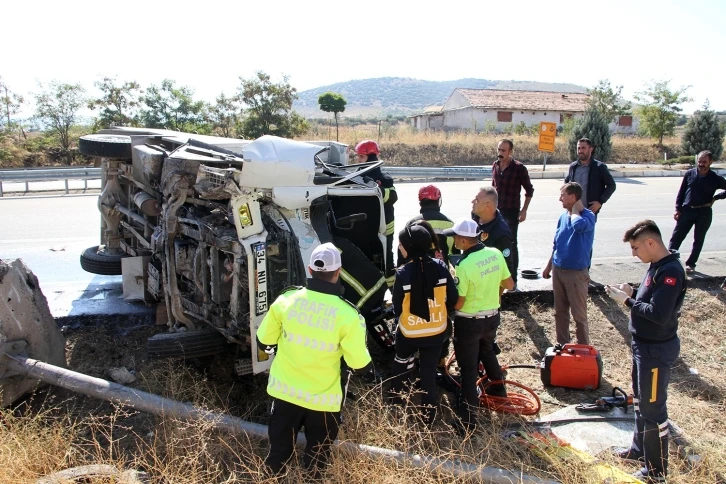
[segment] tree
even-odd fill
[[[589,138],[595,147],[593,154],[593,158],[606,162],[609,158],[612,149],[611,136],[609,129],[609,120],[598,110],[590,106],[586,110],[582,119],[577,122],[574,127],[568,141],[569,154],[572,159],[577,159],[577,140],[584,138]]]
[[[640,129],[648,136],[657,139],[660,146],[662,146],[664,136],[671,136],[675,134],[675,129],[679,114],[682,110],[679,105],[693,100],[684,94],[690,86],[682,87],[674,92],[670,90],[669,81],[656,81],[648,84],[645,90],[635,94],[635,98],[641,105],[636,108],[636,113],[640,119]]]
[[[292,105],[297,96],[297,90],[289,84],[289,76],[283,76],[282,82],[272,83],[270,75],[258,70],[255,77],[246,80],[240,77],[239,96],[241,101],[247,107],[246,116],[242,124],[242,134],[247,138],[255,138],[267,134],[285,137],[293,137],[303,133],[307,128],[307,124],[303,118],[292,111]]]
[[[186,86],[176,87],[174,80],[164,79],[160,87],[153,85],[148,88],[143,98],[143,102],[147,109],[143,109],[140,116],[143,126],[151,128],[161,128],[189,132],[206,133],[210,132],[209,126],[206,122],[206,104],[202,101],[195,101],[193,98],[194,90]]]
[[[214,105],[210,106],[209,111],[209,119],[212,124],[213,129],[224,137],[232,137],[235,130],[239,123],[241,108],[238,96],[227,97],[222,92],[216,99]]]
[[[70,84],[53,81],[47,89],[35,95],[36,108],[35,116],[51,128],[58,137],[61,149],[68,154],[71,146],[70,130],[76,123],[78,112],[86,105],[85,90],[80,84]]]
[[[10,91],[7,85],[0,75],[0,99],[2,114],[0,117],[0,126],[4,125],[4,129],[9,131],[13,129],[14,124],[11,117],[18,113],[22,104],[24,103],[24,99],[22,96]]]
[[[344,112],[347,102],[343,96],[339,94],[331,92],[327,92],[320,95],[318,99],[318,103],[321,110],[328,113],[333,112],[336,124],[336,141],[339,141],[338,118],[338,113]]]
[[[109,128],[113,126],[138,126],[139,122],[139,116],[138,109],[141,103],[140,98],[143,92],[138,83],[134,81],[128,81],[117,86],[115,78],[104,77],[101,81],[96,81],[95,86],[101,90],[102,94],[100,98],[88,101],[88,108],[92,110],[99,109],[100,111],[99,116],[93,126],[97,129]]]
[[[598,82],[597,86],[586,91],[590,96],[588,101],[588,105],[596,109],[602,113],[608,122],[612,122],[617,116],[630,115],[631,103],[623,100],[621,96],[622,94],[623,86],[611,87],[609,80],[605,79]]]
[[[721,125],[718,120],[714,111],[710,110],[710,105],[707,100],[702,110],[696,111],[687,124],[685,130],[682,140],[682,148],[685,154],[692,155],[696,155],[703,150],[707,150],[711,152],[714,160],[718,160],[723,152],[723,143],[726,132],[726,126]]]

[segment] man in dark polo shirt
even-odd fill
[[[712,204],[719,199],[726,199],[726,191],[715,194],[718,189],[726,190],[726,179],[710,170],[712,155],[710,151],[703,151],[697,155],[697,167],[687,171],[676,199],[676,210],[674,216],[676,223],[669,245],[670,250],[679,250],[681,244],[694,225],[694,240],[691,253],[686,262],[686,272],[691,273],[695,271],[696,264],[704,243],[706,234],[712,222]]]
[[[513,274],[512,234],[504,218],[497,208],[498,204],[498,195],[496,189],[491,187],[482,187],[472,201],[472,217],[478,224],[480,232],[480,240],[485,246],[499,249],[502,253],[510,273]]]
[[[518,225],[526,220],[527,212],[534,190],[528,174],[527,168],[520,162],[512,159],[513,143],[510,139],[502,139],[497,146],[498,158],[492,165],[492,186],[496,189],[498,196],[498,208],[510,229],[512,237],[512,261],[510,271],[516,286],[519,257],[518,258]],[[521,189],[525,190],[524,206],[521,206]]]

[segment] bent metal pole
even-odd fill
[[[112,382],[73,371],[25,357],[5,354],[8,369],[21,375],[92,397],[132,407],[137,410],[161,416],[178,418],[184,420],[201,420],[209,423],[220,430],[235,434],[244,433],[262,438],[267,438],[267,426],[250,422],[222,413],[214,412]],[[354,455],[362,454],[375,460],[389,461],[424,469],[430,472],[468,478],[482,482],[508,484],[521,482],[535,484],[558,484],[554,481],[546,481],[533,476],[515,473],[504,469],[480,466],[438,458],[407,454],[399,451],[343,441],[336,441],[335,444],[340,451]],[[298,443],[302,443],[303,438],[301,434]]]

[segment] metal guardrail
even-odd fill
[[[381,169],[395,178],[445,178],[456,179],[479,178],[490,177],[492,173],[491,167],[477,166],[458,166],[436,167],[419,167],[385,166]]]
[[[4,196],[2,186],[3,182],[16,183],[25,183],[25,192],[30,191],[29,182],[43,182],[65,180],[65,194],[69,192],[68,180],[84,180],[84,189],[87,189],[87,181],[93,179],[101,179],[101,168],[83,167],[81,168],[30,169],[0,170],[0,197]]]
[[[101,179],[101,168],[84,167],[82,168],[27,169],[0,170],[0,197],[3,196],[2,182],[17,183],[25,183],[25,192],[30,191],[29,182],[41,182],[65,180],[65,194],[69,192],[68,180],[84,180],[84,189],[87,189],[87,180]],[[471,166],[427,167],[415,167],[387,166],[382,169],[395,178],[420,178],[479,179],[491,176],[491,167]]]

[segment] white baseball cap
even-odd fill
[[[470,219],[461,219],[455,223],[453,227],[442,231],[442,235],[448,236],[459,235],[459,236],[476,238],[479,233],[479,229],[477,224],[474,220]]]
[[[331,243],[327,243],[321,244],[314,249],[311,255],[309,266],[311,270],[319,272],[333,272],[342,267],[340,251]]]

